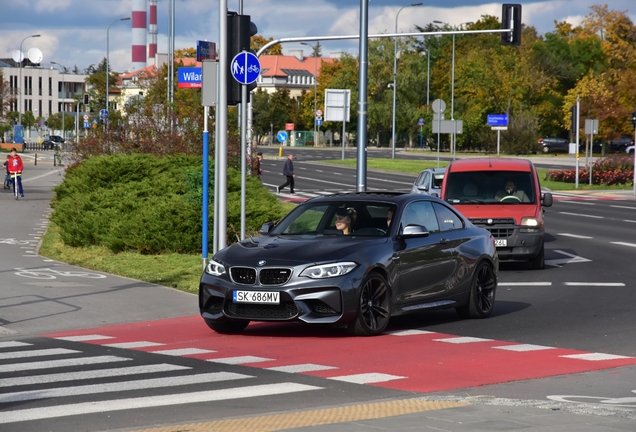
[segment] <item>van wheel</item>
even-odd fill
[[[541,270],[545,268],[545,257],[544,244],[542,244],[539,254],[531,260],[532,264],[532,268],[536,270]]]

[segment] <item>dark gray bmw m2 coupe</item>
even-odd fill
[[[377,335],[385,330],[392,316],[431,309],[454,308],[464,318],[486,318],[493,309],[498,278],[498,258],[493,239],[488,231],[475,226],[448,204],[434,197],[390,192],[364,192],[317,197],[300,204],[279,222],[263,224],[260,236],[248,239],[221,250],[210,260],[201,279],[199,291],[200,314],[210,328],[221,333],[241,332],[252,321],[300,321],[311,324],[330,324],[345,328],[353,335]]]

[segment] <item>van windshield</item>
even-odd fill
[[[472,171],[470,172],[459,172],[447,173],[446,194],[445,200],[452,204],[474,203],[485,204],[531,204],[536,202],[536,195],[531,172],[507,171]]]

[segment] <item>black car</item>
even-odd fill
[[[199,294],[200,313],[210,328],[221,333],[241,332],[252,321],[300,321],[313,324],[327,324],[346,328],[351,335],[374,335],[384,332],[392,316],[431,309],[454,308],[462,318],[486,318],[493,309],[498,278],[498,258],[493,238],[487,230],[475,226],[448,204],[432,196],[386,192],[366,192],[316,197],[299,205],[277,224],[269,223],[263,225],[260,236],[244,240],[217,252],[207,266],[200,281]],[[348,231],[343,224],[352,230],[350,236],[342,233]]]
[[[56,148],[60,148],[61,146],[65,141],[61,136],[53,135],[48,135],[50,136],[46,136],[42,142],[42,146],[44,150],[52,150]]]
[[[538,140],[538,143],[543,153],[556,152],[563,153],[569,153],[569,140],[565,138],[551,137],[543,137]]]
[[[623,137],[614,139],[609,142],[609,152],[625,152],[627,147],[634,145],[633,137],[625,136]]]

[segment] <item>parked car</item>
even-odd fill
[[[628,146],[634,146],[634,142],[632,138],[628,136],[625,136],[620,138],[614,139],[609,142],[609,152],[624,152]]]
[[[42,145],[43,149],[47,150],[52,150],[56,148],[60,148],[63,143],[64,145],[65,141],[61,136],[53,135],[48,135],[50,136],[46,136],[42,142]]]
[[[533,164],[529,160],[506,158],[477,158],[452,161],[447,168],[442,189],[441,198],[451,204],[474,224],[485,228],[491,232],[495,240],[499,257],[503,261],[530,261],[534,269],[543,269],[545,265],[544,238],[544,207],[552,206],[552,195],[548,192],[542,193],[538,176]]]
[[[554,152],[565,153],[569,153],[569,145],[570,141],[566,138],[550,137],[543,137],[538,140],[538,143],[541,147],[541,151],[544,153]]]
[[[277,224],[267,223],[262,226],[260,236],[244,240],[217,252],[209,262],[201,278],[199,290],[199,305],[201,316],[210,328],[221,333],[241,332],[252,321],[286,322],[299,321],[310,324],[328,324],[346,328],[349,333],[357,335],[377,335],[385,330],[391,317],[411,312],[453,307],[461,317],[486,318],[493,309],[498,279],[498,257],[493,238],[485,229],[476,227],[449,204],[430,196],[390,192],[372,192],[332,195],[313,198],[297,206]],[[344,236],[341,225],[352,222],[352,234]]]
[[[419,174],[412,187],[411,193],[424,194],[439,197],[444,176],[445,168],[427,168]]]

